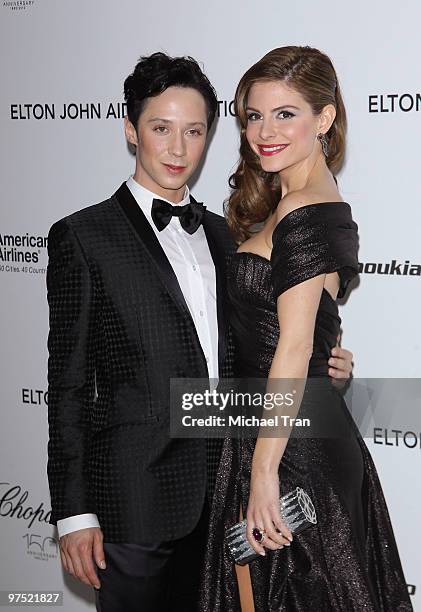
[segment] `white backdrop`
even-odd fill
[[[46,414],[47,307],[45,294],[46,236],[52,222],[73,211],[108,197],[133,170],[134,161],[125,144],[121,110],[123,80],[132,70],[139,56],[162,50],[174,55],[191,55],[200,60],[218,92],[221,114],[201,173],[193,187],[194,195],[218,213],[228,192],[227,179],[237,159],[238,131],[234,117],[224,111],[244,70],[271,48],[288,44],[308,44],[324,50],[332,57],[341,81],[349,118],[348,159],[339,181],[344,198],[351,204],[360,229],[361,282],[341,311],[344,327],[343,344],[355,353],[355,377],[418,378],[421,371],[421,347],[418,317],[420,306],[421,249],[419,245],[421,190],[419,179],[419,159],[421,95],[419,73],[421,7],[418,0],[340,3],[328,0],[283,3],[273,0],[260,3],[243,0],[200,2],[192,1],[155,3],[136,0],[1,0],[0,17],[1,88],[0,93],[0,161],[1,193],[0,226],[0,332],[1,402],[0,521],[1,549],[0,590],[64,590],[64,611],[75,612],[93,608],[90,590],[61,573],[55,530],[47,523],[50,506],[46,474],[47,419]],[[419,480],[421,444],[411,449],[400,441],[390,445],[381,436],[375,444],[368,440],[382,480],[414,606],[421,610],[419,567],[421,562],[417,507],[421,500]],[[74,118],[62,115],[65,106]]]

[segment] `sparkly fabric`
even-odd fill
[[[281,496],[299,485],[309,493],[316,508],[318,523],[294,538],[292,545],[251,562],[250,567],[256,612],[406,612],[412,609],[383,493],[372,458],[340,394],[327,379],[327,360],[335,343],[340,321],[336,304],[327,292],[323,291],[316,319],[313,356],[310,362],[309,377],[319,377],[321,392],[304,399],[300,409],[317,421],[322,407],[338,436],[319,438],[290,437],[280,465]],[[249,253],[238,253],[232,259],[228,281],[229,293],[232,303],[232,324],[236,349],[236,376],[267,376],[280,331],[276,313],[276,296],[290,287],[321,273],[338,271],[341,281],[340,295],[344,294],[348,282],[357,272],[357,231],[348,204],[328,204],[307,206],[288,214],[275,230],[271,261]],[[251,439],[236,440],[226,439],[224,445],[212,510],[202,589],[201,612],[240,612],[240,606],[234,566],[224,542],[224,530],[238,521],[239,506],[247,507],[251,464],[255,441]]]

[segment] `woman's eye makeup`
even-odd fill
[[[287,110],[280,110],[276,115],[276,117],[283,120],[288,119],[289,119],[295,116],[296,115],[292,112]],[[252,122],[258,120],[262,118],[261,114],[254,111],[251,111],[247,113],[247,120]]]
[[[291,112],[286,110],[281,110],[277,115],[277,117],[283,119],[287,119],[291,118],[295,116],[294,113]]]
[[[247,112],[247,117],[248,121],[255,121],[260,118],[261,118],[261,115],[259,113],[253,112],[249,112],[248,114]]]

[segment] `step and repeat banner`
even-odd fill
[[[176,55],[190,55],[199,60],[219,93],[218,120],[201,170],[191,187],[195,196],[218,214],[228,193],[227,179],[238,159],[238,129],[232,102],[236,84],[245,70],[271,48],[291,44],[310,44],[330,54],[342,85],[349,121],[347,160],[339,179],[342,195],[351,204],[360,232],[360,277],[349,298],[341,307],[344,346],[354,351],[354,377],[376,380],[375,423],[359,418],[384,488],[414,608],[421,611],[421,551],[419,529],[421,446],[419,423],[403,417],[402,404],[408,382],[421,376],[421,335],[419,323],[421,276],[421,186],[420,182],[421,96],[419,73],[421,4],[415,0],[399,5],[376,1],[347,4],[326,0],[285,3],[274,0],[258,3],[245,0],[220,1],[150,2],[135,0],[0,0],[1,83],[0,92],[0,161],[1,193],[0,222],[0,324],[1,416],[0,439],[0,591],[63,591],[63,611],[77,612],[93,608],[93,592],[62,572],[56,530],[48,522],[50,507],[46,470],[47,420],[47,352],[48,314],[46,298],[47,235],[50,224],[69,213],[107,198],[134,170],[134,159],[126,144],[123,129],[123,82],[140,56],[160,50]],[[383,420],[383,411],[381,381],[392,381],[396,399]]]

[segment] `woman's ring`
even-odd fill
[[[262,529],[255,527],[252,532],[253,537],[257,543],[262,544],[265,538],[266,533],[264,529]]]

